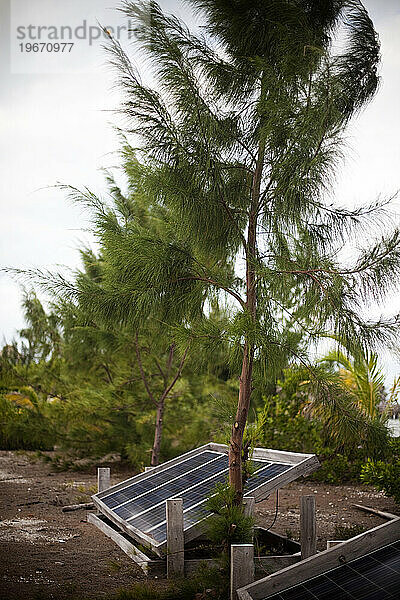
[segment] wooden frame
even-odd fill
[[[400,539],[400,516],[391,521],[383,524],[320,553],[306,559],[242,588],[237,590],[238,600],[261,600],[267,598],[342,565]]]
[[[103,502],[103,498],[130,485],[151,477],[155,473],[185,461],[189,458],[207,450],[221,453],[228,454],[228,447],[222,444],[208,443],[160,465],[149,471],[141,473],[92,496],[93,501],[97,509],[128,535],[140,543],[148,547],[160,556],[163,556],[166,550],[166,541],[160,543],[149,535],[139,530],[120,517]],[[259,502],[269,496],[271,492],[294,480],[299,477],[310,473],[320,466],[315,454],[294,453],[260,448],[255,448],[252,458],[273,462],[278,462],[292,467],[283,473],[277,475],[266,482],[261,484],[250,492],[251,496],[255,498],[255,502]],[[185,544],[202,534],[202,522],[205,518],[185,530]]]
[[[136,547],[132,540],[120,532],[116,526],[111,525],[105,521],[103,516],[99,516],[93,513],[89,513],[86,520],[91,524],[95,526],[108,537],[113,540],[125,554],[139,566],[148,577],[166,577],[167,573],[167,564],[166,559],[156,559],[152,558]],[[281,555],[258,556],[254,557],[254,565],[256,576],[261,577],[268,573],[280,570],[290,565],[300,561],[300,550],[293,554]],[[219,559],[215,558],[203,558],[199,559],[184,559],[184,572],[185,576],[189,576],[195,573],[200,567],[217,568],[221,568],[221,563]],[[283,539],[283,536],[269,532],[271,536]],[[291,541],[291,543],[298,545],[297,543]]]

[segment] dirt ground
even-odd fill
[[[86,522],[87,511],[62,513],[63,505],[88,501],[96,486],[96,473],[66,472],[54,473],[49,465],[34,458],[34,453],[0,451],[0,600],[63,599],[105,597],[122,588],[129,588],[134,582],[145,579],[142,572],[116,545],[93,526]],[[350,527],[358,525],[367,529],[385,522],[380,518],[364,513],[352,507],[355,502],[395,514],[399,512],[394,502],[372,488],[365,486],[335,486],[303,481],[293,483],[280,490],[278,515],[273,530],[298,540],[299,533],[299,511],[300,495],[315,494],[317,506],[318,548],[326,549],[326,539],[335,539],[335,527]],[[269,527],[275,515],[276,497],[274,493],[269,499],[256,505],[256,519],[258,526]],[[112,484],[127,478],[131,474],[119,472],[112,476]]]

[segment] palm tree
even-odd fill
[[[375,417],[379,415],[379,411],[380,404],[383,399],[384,387],[384,374],[382,369],[379,365],[377,354],[372,352],[362,353],[352,357],[347,353],[339,349],[333,349],[320,360],[325,364],[337,366],[339,369],[339,374],[345,386],[352,392],[360,407],[364,411],[371,417]]]
[[[327,353],[319,362],[325,365],[330,365],[338,368],[339,375],[345,387],[351,392],[359,406],[369,417],[374,418],[378,417],[383,413],[384,418],[388,418],[388,410],[382,410],[382,402],[389,410],[397,401],[400,390],[400,377],[395,378],[389,392],[390,397],[386,398],[385,389],[385,374],[379,362],[379,358],[377,354],[359,347],[351,352],[341,344],[336,336],[327,336],[336,339],[338,346]]]

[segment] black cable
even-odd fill
[[[271,524],[266,530],[267,531],[269,531],[274,525],[276,521],[278,515],[279,503],[279,491],[277,488],[276,493],[276,505],[274,518]]]

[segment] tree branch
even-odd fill
[[[174,378],[170,384],[170,385],[166,387],[162,394],[160,398],[159,403],[161,403],[165,400],[169,393],[172,389],[180,376],[186,359],[189,348],[189,344],[185,350],[182,358],[180,362],[176,373]]]
[[[197,276],[190,276],[186,277],[182,277],[175,280],[170,283],[175,283],[181,281],[201,281],[217,287],[223,290],[229,294],[236,299],[243,308],[247,308],[246,303],[238,294],[229,288],[226,287],[219,283],[214,280],[208,278]]]
[[[135,340],[135,348],[137,360],[141,377],[146,390],[149,397],[152,402],[157,406],[157,402],[154,397],[150,389],[143,367],[140,351],[138,340],[138,334],[136,331]]]

